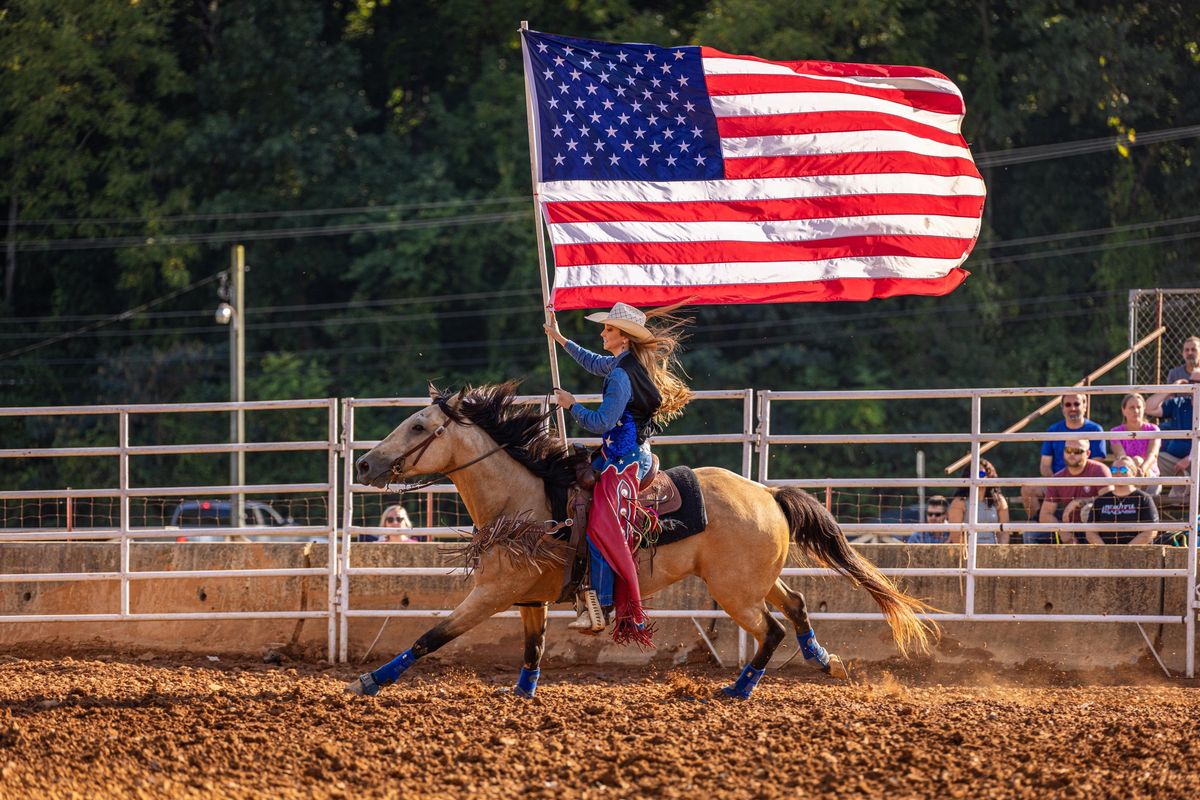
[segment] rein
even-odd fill
[[[440,425],[426,438],[393,460],[389,468],[389,486],[404,468],[404,461],[410,454],[417,453],[413,463],[414,468],[430,445],[446,431],[448,425],[456,421],[465,425],[446,406],[444,400],[437,400],[436,403],[447,417],[448,422]],[[467,462],[442,473],[436,473],[426,481],[413,484],[398,484],[399,493],[420,490],[436,484],[450,475],[482,461],[494,454],[511,446],[513,443],[501,444]],[[532,422],[529,427],[540,425],[557,412],[556,405]],[[550,394],[546,395],[548,403]]]

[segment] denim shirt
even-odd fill
[[[649,470],[652,460],[648,441],[638,446],[636,428],[632,414],[626,409],[632,397],[632,387],[627,373],[619,365],[620,361],[629,355],[628,351],[620,356],[605,356],[592,352],[569,339],[565,347],[569,355],[588,372],[605,378],[600,406],[593,411],[577,403],[570,408],[571,415],[582,428],[602,436],[608,459],[600,458],[595,465],[599,470],[611,462],[622,470],[632,459],[637,461],[639,478]]]

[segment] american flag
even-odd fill
[[[776,62],[699,47],[600,42],[523,30],[524,67],[533,130],[536,194],[550,233],[555,261],[553,306],[561,310],[610,306],[615,301],[654,306],[683,300],[712,304],[860,300],[906,294],[943,295],[957,287],[968,274],[961,268],[978,235],[986,188],[959,129],[966,109],[957,87],[940,73],[923,68],[808,61]]]

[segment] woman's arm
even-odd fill
[[[588,350],[571,340],[566,340],[564,347],[567,353],[589,373],[600,376],[608,376],[615,366],[618,357],[601,355]]]
[[[1126,457],[1126,452],[1121,440],[1112,440],[1114,458],[1121,458]]]
[[[1010,515],[1008,501],[1002,494],[997,496],[996,501],[996,506],[998,521],[1002,524],[1007,524],[1010,520]],[[1007,531],[999,531],[996,535],[997,544],[1009,544],[1011,539],[1011,533]]]
[[[1144,463],[1152,464],[1156,463],[1163,440],[1158,439],[1149,440],[1149,447],[1144,459]],[[1154,431],[1162,430],[1155,424]]]
[[[601,404],[596,410],[591,410],[578,403],[571,406],[570,411],[573,418],[583,427],[592,433],[603,434],[612,428],[621,418],[632,396],[632,388],[628,377],[623,369],[615,369],[609,375],[605,383],[604,392]]]
[[[953,498],[947,510],[946,522],[950,524],[960,524],[965,520],[966,506],[965,498]],[[961,544],[964,540],[964,534],[960,531],[951,531],[948,536],[947,542],[953,544]]]

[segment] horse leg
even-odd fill
[[[764,602],[740,604],[727,604],[716,598],[718,602],[734,621],[754,637],[758,644],[758,648],[753,658],[744,668],[735,682],[721,690],[726,696],[735,699],[748,699],[764,674],[767,664],[786,634],[784,627],[772,615]]]
[[[534,605],[521,605],[520,611],[524,632],[524,662],[514,694],[530,699],[534,696],[540,673],[540,661],[544,653],[545,637],[548,615],[548,605],[544,603]]]
[[[767,596],[767,601],[782,610],[784,614],[795,626],[798,645],[806,663],[837,679],[847,679],[848,673],[840,657],[830,653],[818,643],[808,616],[807,608],[803,595],[789,587],[779,578]]]
[[[383,686],[393,684],[420,658],[433,652],[495,614],[510,607],[518,598],[521,587],[515,591],[511,588],[491,584],[484,586],[477,585],[456,609],[444,620],[423,634],[410,648],[376,670],[364,674],[345,685],[347,691],[358,695],[375,696]]]

